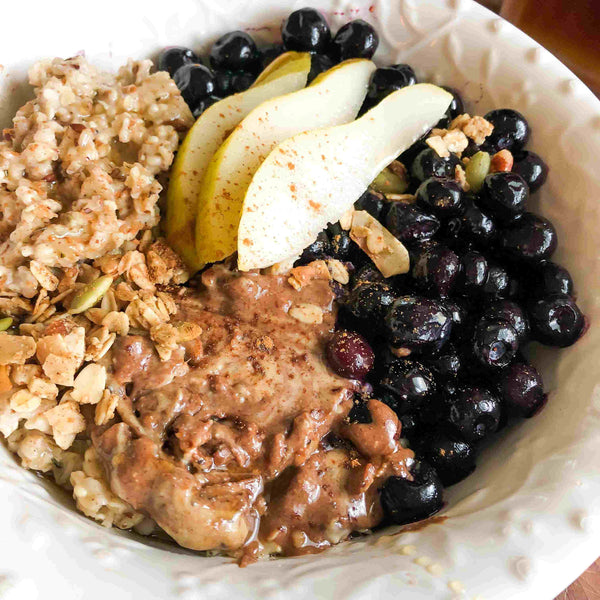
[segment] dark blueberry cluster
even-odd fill
[[[158,68],[169,72],[196,118],[211,105],[220,99],[247,89],[253,84],[260,72],[285,51],[311,52],[312,58],[308,79],[309,84],[318,75],[344,60],[355,58],[371,58],[377,50],[379,39],[375,29],[368,23],[360,19],[348,22],[334,36],[325,18],[319,11],[312,8],[302,8],[291,13],[284,21],[281,28],[282,43],[259,49],[252,37],[246,31],[234,31],[224,34],[213,44],[208,57],[200,58],[191,49],[179,46],[169,47],[162,51],[158,60]],[[379,75],[374,80],[369,102],[378,101],[394,90],[416,82],[412,69],[406,65],[397,65],[391,78]]]
[[[420,141],[398,158],[406,168],[409,189],[415,193],[411,204],[369,190],[354,204],[356,209],[368,211],[409,249],[412,269],[407,274],[385,279],[338,225],[327,228],[305,252],[300,262],[333,257],[345,262],[352,273],[350,284],[339,295],[339,325],[345,351],[352,346],[359,353],[355,378],[368,381],[374,396],[389,405],[401,419],[402,434],[416,454],[412,482],[392,476],[381,489],[381,503],[390,522],[405,523],[424,518],[440,509],[443,487],[459,482],[474,471],[480,445],[514,418],[530,418],[543,408],[547,400],[540,374],[524,357],[523,349],[532,341],[561,348],[573,344],[584,332],[584,318],[575,301],[573,281],[568,271],[551,260],[557,245],[557,232],[550,221],[529,211],[529,196],[544,183],[549,169],[538,155],[522,148],[531,134],[526,119],[514,110],[495,110],[484,117],[495,125],[494,134],[470,153],[510,151],[514,159],[512,171],[487,173],[477,193],[465,192],[454,178],[454,171],[466,154],[442,158]],[[380,101],[389,91],[415,82],[414,74],[407,64],[378,69],[373,80],[367,101]],[[461,97],[453,90],[454,100],[446,118],[450,120],[463,110]],[[352,358],[346,354],[341,368],[333,358],[330,366],[342,375],[351,371]],[[336,336],[328,353],[335,355]],[[369,413],[365,403],[360,414]]]

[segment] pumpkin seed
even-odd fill
[[[109,289],[113,281],[112,277],[105,275],[88,284],[79,291],[74,297],[70,304],[69,311],[72,314],[79,314],[91,308],[100,301],[100,300]]]
[[[381,171],[372,182],[370,187],[376,191],[385,195],[390,194],[401,194],[405,193],[408,187],[408,181],[405,169],[397,169],[393,163]]]
[[[13,318],[11,317],[6,317],[4,318],[0,318],[0,332],[6,331],[7,330],[12,326],[13,322]]]
[[[472,192],[478,193],[482,188],[484,180],[488,173],[490,168],[491,160],[489,153],[485,152],[479,151],[470,158],[465,170],[466,179]]]

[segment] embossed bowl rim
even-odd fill
[[[145,598],[303,598],[307,595],[352,599],[398,595],[407,599],[467,597],[551,600],[600,554],[600,505],[600,454],[597,450],[600,413],[597,367],[600,357],[598,317],[599,262],[594,251],[599,223],[600,180],[596,163],[600,152],[600,102],[566,67],[524,34],[469,0],[317,0],[308,3],[325,10],[334,26],[357,16],[376,23],[382,38],[379,62],[411,62],[420,77],[459,88],[470,101],[470,108],[483,115],[490,107],[512,106],[524,112],[535,130],[530,147],[540,152],[552,168],[547,186],[532,199],[532,206],[554,220],[562,243],[556,258],[572,271],[581,303],[592,325],[577,346],[558,352],[536,347],[534,362],[541,368],[551,397],[547,408],[537,417],[514,426],[493,446],[483,451],[476,474],[449,491],[445,522],[397,535],[391,530],[338,546],[321,555],[264,562],[242,570],[224,558],[206,558],[123,532],[106,530],[74,512],[69,499],[18,466],[4,448],[0,448],[0,520],[3,529],[0,550],[0,599],[32,600],[40,597],[96,600],[132,598],[143,594]],[[168,44],[187,44],[204,51],[218,34],[236,28],[250,28],[260,41],[272,39],[284,14],[307,3],[283,0],[181,0],[177,2],[107,0],[97,5],[66,0],[56,3],[37,0],[5,6],[0,81],[0,114],[5,124],[31,92],[22,82],[27,68],[38,58],[85,52],[97,65],[115,67],[129,56],[149,56]]]

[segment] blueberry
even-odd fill
[[[543,297],[556,294],[569,295],[573,295],[573,281],[570,274],[567,269],[555,263],[549,261],[541,264],[533,271],[529,287],[531,293],[537,297]]]
[[[394,91],[412,85],[416,84],[416,77],[414,71],[409,65],[403,64],[398,65],[378,68],[373,75],[368,90],[367,97],[372,105],[377,103]]]
[[[370,326],[374,326],[382,320],[388,309],[394,301],[396,296],[391,286],[385,282],[375,282],[371,283],[366,283],[356,286],[351,292],[347,301],[347,308],[355,317],[368,321]]]
[[[440,427],[431,431],[420,441],[419,452],[422,457],[433,466],[444,486],[450,486],[464,479],[475,470],[475,451],[472,445],[455,433]]]
[[[389,363],[379,383],[380,389],[384,392],[383,397],[398,414],[403,414],[417,409],[425,400],[433,395],[436,389],[434,376],[430,370],[422,364],[413,360],[397,359]]]
[[[454,177],[456,166],[460,164],[458,159],[453,153],[448,157],[441,157],[432,149],[427,147],[414,157],[410,170],[413,177],[421,182],[431,177],[436,177],[440,178],[447,177]]]
[[[323,54],[312,54],[311,59],[311,69],[309,73],[307,83],[311,83],[318,75],[332,68],[335,64],[332,58],[327,55]]]
[[[444,347],[440,353],[426,360],[425,365],[430,368],[435,375],[442,381],[446,381],[456,379],[462,366],[461,358],[455,348],[449,344]]]
[[[539,189],[545,182],[547,178],[549,169],[541,157],[535,153],[530,151],[522,151],[514,154],[514,162],[512,171],[520,175],[527,184],[531,193]]]
[[[398,525],[410,523],[428,518],[443,508],[443,487],[440,479],[433,468],[421,461],[412,467],[412,481],[405,478],[394,476],[388,478],[380,490],[380,501],[387,519],[391,522]]]
[[[488,246],[493,242],[496,232],[496,225],[490,217],[483,213],[471,198],[464,198],[463,203],[463,212],[459,217],[455,217],[458,221],[455,235],[463,244],[471,242],[479,246],[484,248]]]
[[[202,113],[208,108],[221,99],[221,98],[217,96],[211,95],[199,101],[196,106],[192,112],[195,119],[199,118]]]
[[[186,64],[198,63],[199,61],[198,56],[189,48],[178,46],[168,47],[161,52],[158,59],[158,69],[161,71],[167,71],[172,77],[178,69]]]
[[[473,352],[474,356],[483,366],[495,368],[499,368],[506,367],[516,355],[519,346],[517,333],[508,321],[498,320],[494,320],[488,321],[483,318],[476,327],[473,338]]]
[[[504,149],[515,151],[522,149],[529,139],[530,133],[530,128],[524,116],[520,113],[511,109],[497,109],[486,114],[484,118],[495,126],[491,134],[487,137],[482,147],[487,151],[494,152]]]
[[[535,263],[551,258],[558,244],[556,230],[550,221],[531,213],[525,213],[522,217],[501,232],[498,237],[499,246],[507,256],[514,260]]]
[[[446,178],[432,178],[423,181],[417,190],[416,195],[417,204],[428,210],[430,210],[441,219],[453,217],[460,213],[463,207],[463,194],[460,185],[452,179]]]
[[[406,245],[413,245],[430,239],[434,237],[440,228],[440,222],[438,218],[416,206],[399,202],[392,202],[386,217],[386,225],[389,231],[398,239]]]
[[[238,93],[242,92],[246,90],[253,84],[256,79],[256,75],[254,73],[247,71],[237,71],[232,74],[231,83],[231,93]]]
[[[315,241],[304,250],[299,260],[299,263],[306,264],[315,260],[323,259],[331,254],[330,239],[325,231],[319,233]]]
[[[574,344],[582,334],[584,327],[584,318],[578,306],[570,296],[560,295],[553,295],[530,302],[527,307],[533,338],[543,344],[551,346],[564,347]]]
[[[434,243],[428,243],[419,254],[417,259],[413,263],[412,276],[419,288],[425,292],[440,297],[444,297],[449,295],[456,281],[461,268],[461,262],[457,254],[445,246]]]
[[[372,422],[372,417],[370,412],[368,409],[368,402],[358,394],[355,394],[353,401],[353,405],[348,415],[348,421],[353,424],[358,423],[366,424]]]
[[[511,324],[517,334],[520,346],[524,344],[529,340],[530,330],[528,317],[525,312],[517,303],[506,300],[501,300],[492,303],[483,311],[482,318],[489,321],[496,320],[504,320]]]
[[[547,398],[543,388],[543,384],[541,376],[533,366],[523,363],[514,363],[501,372],[498,383],[499,390],[506,407],[511,414],[526,418],[532,417],[545,405]]]
[[[451,336],[453,340],[459,341],[463,341],[468,332],[468,323],[469,311],[465,305],[455,299],[451,301],[446,301],[446,308],[451,317],[452,326],[451,327]]]
[[[487,280],[489,268],[487,260],[481,253],[474,251],[467,251],[461,258],[462,269],[459,281],[460,289],[461,293],[468,295],[474,293],[480,292],[485,284]]]
[[[484,210],[487,210],[492,217],[503,223],[509,223],[514,220],[525,212],[528,196],[528,189],[527,185],[520,175],[510,172],[497,172],[489,174],[485,177],[483,186],[480,196],[481,202]]]
[[[401,436],[404,438],[412,438],[419,430],[420,426],[420,422],[417,416],[413,413],[407,413],[399,417],[401,425]]]
[[[331,41],[331,33],[325,17],[318,11],[312,8],[302,8],[291,13],[285,20],[282,25],[281,33],[283,42],[287,50],[293,50],[303,52],[323,53],[329,48]]]
[[[499,265],[493,264],[489,266],[487,278],[482,290],[485,295],[495,299],[508,297],[510,295],[511,283],[511,278],[505,268]]]
[[[445,86],[442,86],[445,90],[452,94],[453,98],[451,103],[448,109],[451,118],[453,119],[460,115],[464,113],[464,103],[460,94],[456,89]]]
[[[343,260],[347,259],[351,251],[352,245],[352,241],[347,231],[342,230],[339,226],[334,230],[330,230],[330,253],[333,258],[343,261]]]
[[[232,83],[233,73],[228,70],[215,70],[214,73],[215,93],[221,97],[226,97],[233,93]]]
[[[388,309],[385,319],[385,328],[389,341],[394,347],[407,349],[413,352],[424,353],[439,350],[448,340],[450,336],[452,321],[447,309],[438,301],[418,296],[405,295],[398,298]]]
[[[354,207],[357,210],[361,210],[366,211],[377,220],[382,220],[382,215],[387,204],[382,195],[368,190],[355,202]]]
[[[275,44],[265,48],[260,51],[260,62],[261,70],[263,70],[277,58],[286,51],[282,44]]]
[[[363,20],[359,19],[350,22],[343,26],[337,33],[333,41],[333,45],[334,51],[340,60],[346,60],[352,58],[364,58],[368,59],[372,58],[376,51],[379,43],[379,38],[374,28],[368,23]]]
[[[212,46],[210,54],[210,60],[211,66],[215,69],[244,70],[254,70],[258,64],[259,54],[255,43],[251,36],[247,33],[242,31],[234,31],[225,34],[218,39]]]
[[[334,333],[327,345],[327,356],[329,364],[333,371],[342,377],[361,380],[365,378],[369,371],[373,368],[374,360],[374,354],[369,344],[365,338],[358,333],[344,330],[339,330]]]
[[[369,262],[358,270],[355,274],[352,281],[353,287],[357,287],[365,283],[384,282],[385,279],[379,270],[375,266],[374,264]]]
[[[213,74],[206,66],[198,64],[186,64],[178,69],[173,78],[185,101],[192,110],[204,99],[213,94],[215,90],[215,84]]]
[[[486,388],[470,385],[459,388],[449,407],[448,420],[463,438],[469,442],[475,442],[481,440],[497,430],[500,422],[501,410],[500,400]]]

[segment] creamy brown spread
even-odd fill
[[[316,551],[346,538],[351,532],[372,528],[383,519],[377,489],[389,475],[407,476],[412,453],[399,444],[400,425],[393,411],[376,400],[369,401],[372,423],[351,424],[347,418],[358,383],[336,376],[327,366],[324,350],[335,324],[334,296],[327,280],[312,280],[295,290],[285,276],[233,272],[220,264],[203,273],[200,290],[185,289],[176,294],[179,320],[199,323],[203,331],[200,338],[181,346],[167,362],[161,362],[148,338],[132,334],[117,340],[106,360],[112,389],[127,399],[119,406],[120,423],[95,428],[91,436],[104,464],[113,491],[138,510],[146,513],[181,545],[195,550],[224,549],[255,554],[258,546],[266,552],[297,554]],[[293,306],[316,306],[323,312],[322,322],[305,322],[291,316]]]

